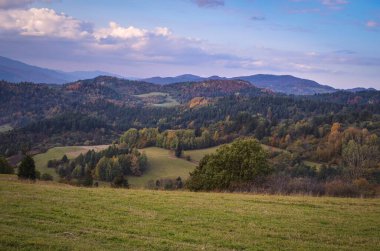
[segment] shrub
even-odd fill
[[[331,196],[350,197],[354,197],[358,195],[356,187],[351,183],[345,182],[341,180],[332,180],[334,181],[327,182],[325,185],[325,190],[326,194]]]
[[[41,176],[41,180],[48,181],[52,181],[53,180],[53,176],[47,173],[43,173]]]
[[[5,174],[13,174],[14,172],[14,168],[10,165],[5,157],[1,156],[0,157],[0,173]]]
[[[359,195],[363,197],[367,197],[375,195],[376,191],[373,185],[370,184],[367,180],[363,178],[360,178],[353,181],[353,184],[356,188]]]
[[[122,175],[118,175],[120,176],[116,176],[111,183],[111,187],[118,188],[129,188],[129,184],[127,179]]]

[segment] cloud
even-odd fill
[[[380,23],[377,22],[372,20],[368,20],[370,21],[367,21],[366,26],[370,28],[375,28],[380,27]]]
[[[24,7],[36,1],[34,0],[0,0],[0,9],[6,9],[17,8]]]
[[[24,8],[35,2],[41,1],[45,2],[49,2],[52,0],[0,0],[0,9],[9,9]]]
[[[135,38],[139,38],[143,37],[147,34],[147,30],[136,28],[132,26],[127,27],[123,27],[118,24],[114,22],[110,22],[108,28],[103,28],[98,30],[94,33],[94,37],[99,40],[104,39],[111,38],[128,39]]]
[[[224,0],[191,0],[194,2],[198,5],[198,7],[206,8],[210,8],[224,6],[225,3]]]
[[[263,21],[267,19],[263,16],[252,16],[250,19],[250,20],[255,21]]]
[[[341,10],[345,5],[349,4],[349,1],[347,0],[317,0],[320,4],[321,5],[328,9],[333,10]],[[289,10],[288,12],[294,14],[299,14],[318,13],[322,11],[320,8],[313,7],[315,8],[302,8]],[[289,0],[289,1],[297,4],[302,3],[300,4],[307,2],[311,2],[311,0]]]
[[[26,10],[22,9],[0,10],[0,30],[18,33],[25,36],[46,36],[73,39],[77,39],[82,37],[88,35],[91,28],[89,25],[79,20],[61,13],[56,13],[53,9],[42,8],[40,9],[34,8]]]
[[[341,5],[345,5],[349,3],[347,0],[321,0],[321,3],[324,5],[332,7]]]

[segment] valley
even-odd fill
[[[111,250],[232,250],[325,250],[380,251],[380,0],[273,0],[265,1],[243,0],[185,0],[171,1],[137,0],[79,1],[23,0],[0,0],[0,251],[22,250]]]

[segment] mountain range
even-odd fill
[[[3,80],[16,83],[19,82],[47,83],[50,84],[62,84],[75,81],[81,79],[88,79],[96,77],[100,75],[105,75],[110,76],[121,77],[111,73],[100,71],[84,71],[66,72],[39,67],[31,65],[18,61],[4,57],[0,56],[0,80]]]
[[[315,81],[296,77],[289,75],[281,75],[259,74],[247,76],[240,76],[229,78],[217,76],[203,77],[190,74],[185,74],[174,77],[155,77],[140,79],[140,81],[156,84],[163,85],[186,82],[197,82],[211,80],[244,80],[257,87],[262,88],[281,93],[299,95],[311,95],[321,93],[331,93],[338,90],[328,85],[323,85]],[[0,56],[0,80],[4,80],[10,82],[30,82],[37,83],[62,84],[72,82],[83,79],[90,79],[99,76],[107,76],[122,77],[111,73],[100,71],[87,71],[65,72],[57,70],[48,69],[26,64],[22,62]],[[373,88],[368,89],[359,87],[347,90],[353,92],[367,90],[373,90]]]

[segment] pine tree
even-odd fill
[[[19,166],[18,177],[22,179],[28,179],[35,180],[36,178],[35,164],[33,159],[31,156],[27,155],[26,155]]]

